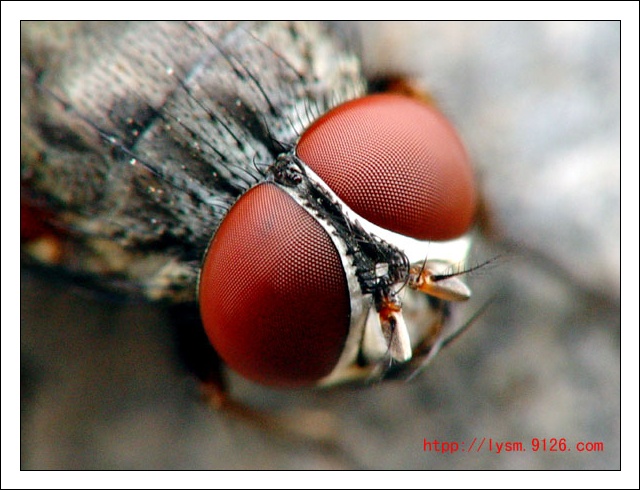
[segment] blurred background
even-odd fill
[[[409,384],[393,383],[357,390],[279,392],[260,388],[232,375],[232,394],[259,409],[298,416],[300,423],[317,427],[326,437],[323,443],[279,437],[244,421],[213,412],[199,402],[196,382],[181,370],[175,359],[169,322],[163,309],[148,305],[109,302],[54,278],[23,269],[21,280],[21,461],[23,469],[493,469],[620,469],[620,23],[612,22],[495,23],[361,23],[363,61],[368,74],[409,73],[429,90],[460,131],[478,171],[491,219],[489,231],[475,242],[470,259],[479,262],[500,254],[499,261],[468,278],[475,295],[460,316],[471,316],[489,297],[496,297],[475,326],[438,356],[422,377]],[[459,443],[461,451],[453,454],[423,450],[425,441]],[[487,451],[489,437],[495,442],[523,442],[524,452]],[[578,452],[577,442],[604,443],[601,452]],[[565,438],[568,451],[552,451],[554,439]],[[540,450],[532,451],[532,439],[540,440]],[[462,451],[476,438],[473,452]],[[484,437],[483,450],[475,450]]]

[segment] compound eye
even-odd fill
[[[476,197],[473,173],[466,153],[456,132],[443,115],[434,108],[418,100],[394,94],[377,94],[357,99],[338,106],[313,123],[302,135],[296,149],[297,155],[353,210],[378,226],[422,240],[442,240],[451,239],[465,233],[471,225],[475,213]]]
[[[310,385],[330,373],[337,363],[345,343],[350,323],[350,298],[345,273],[338,253],[329,236],[319,223],[287,194],[272,183],[263,183],[249,190],[234,204],[217,231],[206,254],[200,277],[199,298],[202,320],[212,345],[229,366],[247,378],[263,384],[287,387]]]

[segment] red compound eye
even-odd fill
[[[199,297],[202,320],[212,345],[230,367],[246,377],[260,383],[279,386],[295,386],[310,385],[330,373],[337,363],[345,343],[350,323],[350,302],[346,276],[338,253],[329,236],[316,220],[275,184],[265,183],[250,189],[231,209],[220,226],[208,250],[200,276]]]
[[[441,240],[452,239],[466,232],[474,217],[476,200],[473,173],[461,142],[452,126],[436,109],[420,101],[398,95],[380,94],[357,99],[338,106],[316,121],[304,132],[297,146],[297,155],[342,199],[357,213],[381,227],[419,239]]]

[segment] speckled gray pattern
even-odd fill
[[[475,296],[459,317],[470,316],[487,297],[497,296],[483,317],[463,336],[439,356],[421,377],[411,384],[387,384],[356,390],[274,392],[233,377],[232,392],[255,407],[298,414],[302,423],[325,427],[333,442],[325,445],[286,440],[209,410],[197,401],[195,381],[179,370],[172,354],[170,331],[162,309],[148,305],[115,304],[72,288],[57,279],[22,273],[21,350],[23,355],[22,468],[111,469],[381,468],[394,469],[618,469],[620,465],[620,27],[617,22],[580,23],[425,23],[364,25],[363,53],[368,70],[413,72],[431,90],[443,110],[456,123],[478,169],[499,235],[477,241],[471,256],[478,262],[501,253],[499,261],[469,277]],[[450,454],[423,450],[425,441],[456,442],[474,449]],[[495,442],[522,442],[526,452],[495,452]],[[578,452],[576,442],[603,442],[603,452]],[[551,451],[551,438],[565,438],[570,452]],[[547,450],[532,451],[531,440],[547,439]]]

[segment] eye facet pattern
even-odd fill
[[[202,320],[211,342],[226,363],[237,372],[254,381],[268,385],[294,387],[314,384],[334,368],[343,349],[350,325],[350,300],[346,277],[338,252],[327,233],[307,211],[273,183],[263,183],[251,189],[233,206],[215,234],[204,261],[199,284],[199,298]]]
[[[475,215],[476,199],[473,173],[463,146],[456,132],[443,115],[433,107],[415,99],[393,94],[378,94],[357,99],[338,106],[314,122],[301,136],[296,149],[297,155],[348,205],[361,216],[379,226],[420,240],[448,240],[464,234],[470,226]]]

